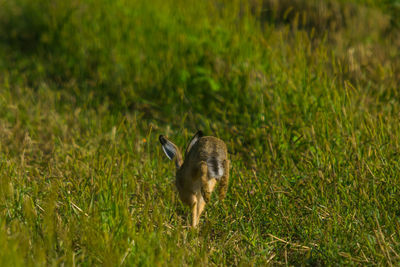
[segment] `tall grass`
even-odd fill
[[[100,265],[245,265],[286,264],[335,265],[395,265],[400,262],[399,179],[399,70],[398,30],[387,4],[395,6],[396,2],[326,1],[263,1],[151,1],[58,1],[0,1],[0,265],[81,265],[85,266]],[[228,145],[232,163],[230,187],[225,201],[213,197],[197,230],[188,228],[188,209],[181,204],[174,189],[173,167],[163,155],[157,140],[159,134],[165,134],[183,147],[196,129],[223,138]],[[325,12],[329,6],[342,17]]]

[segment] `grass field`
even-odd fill
[[[359,1],[325,0],[204,1],[140,0],[71,0],[0,0],[0,266],[180,266],[237,265],[241,266],[286,265],[400,265],[400,260],[400,27],[400,2],[396,0]],[[198,229],[190,229],[190,210],[179,201],[174,184],[174,164],[165,157],[158,141],[158,134],[165,134],[183,148],[198,128],[227,142],[232,164],[229,190],[225,201],[220,201],[214,194],[201,219]]]

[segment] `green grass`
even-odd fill
[[[0,0],[0,266],[95,265],[113,266],[236,265],[396,265],[400,264],[400,188],[399,135],[400,33],[395,9],[399,7],[398,1],[277,1],[267,0],[246,5],[241,1],[180,1],[154,0],[151,5],[141,0],[94,1]],[[157,136],[163,133],[183,148],[197,128],[226,141],[232,162],[231,177],[227,198],[220,202],[214,194],[196,230],[188,228],[191,213],[179,200],[174,184],[174,165],[163,155]]]

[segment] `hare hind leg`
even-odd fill
[[[219,199],[224,199],[226,195],[228,189],[229,177],[230,162],[227,158],[223,163],[224,173],[222,177],[221,178],[218,189],[219,189]]]
[[[191,226],[195,228],[198,222],[198,204],[197,199],[195,195],[192,195],[191,198],[191,205],[192,217],[192,221]]]
[[[207,202],[210,200],[211,192],[212,192],[209,186],[208,173],[208,167],[206,162],[202,161],[201,163],[200,161],[200,171],[201,187],[204,200]]]
[[[198,207],[197,215],[198,217],[197,222],[199,222],[200,217],[205,208],[206,202],[202,194],[199,194],[198,197],[197,207]],[[216,179],[210,179],[207,184],[209,192],[211,193],[213,190],[216,184]]]
[[[197,223],[199,223],[200,219],[200,217],[202,213],[204,210],[206,202],[204,200],[203,196],[200,194],[198,194],[198,196],[197,201],[198,199],[197,208]]]

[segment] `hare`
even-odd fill
[[[219,180],[219,198],[223,199],[226,194],[228,186],[230,161],[228,159],[228,154],[226,144],[220,139],[210,136],[203,136],[202,132],[198,131],[193,137],[187,147],[185,153],[185,158],[183,161],[181,153],[178,147],[164,136],[160,134],[159,140],[165,153],[170,160],[175,159],[176,171],[176,178],[175,183],[178,190],[181,201],[191,207],[192,219],[191,227],[196,227],[199,222],[200,216],[204,209],[206,203],[208,202],[216,184]]]

